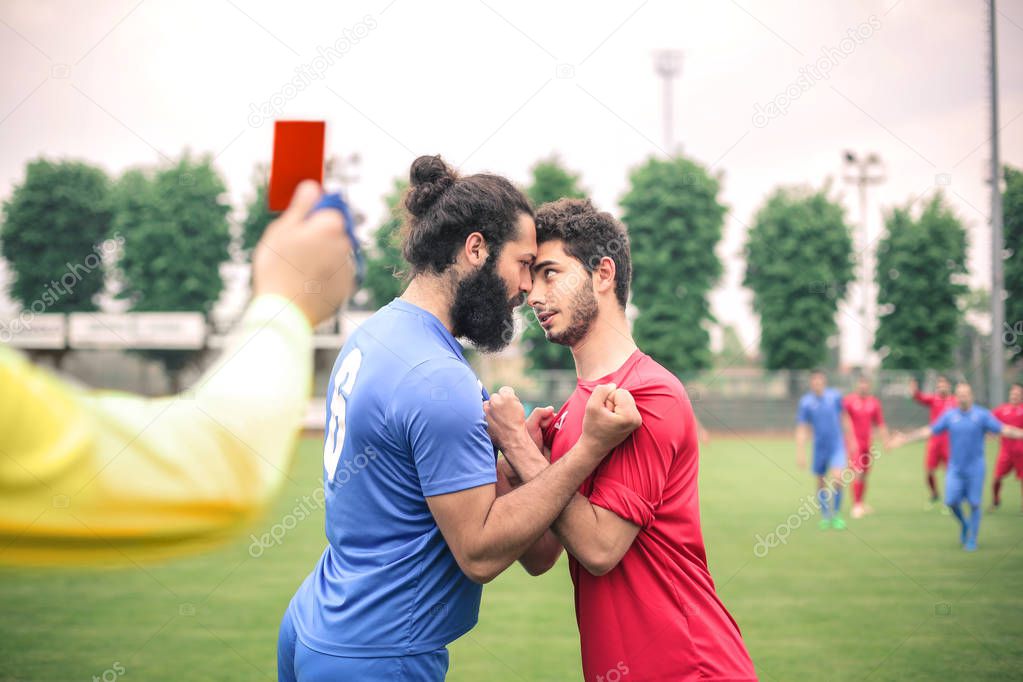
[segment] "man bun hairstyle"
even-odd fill
[[[439,274],[456,262],[458,252],[471,232],[481,232],[486,242],[490,258],[496,259],[505,242],[518,236],[517,221],[522,214],[532,217],[533,213],[526,197],[505,178],[490,174],[460,176],[438,156],[420,156],[412,164],[409,175],[410,184],[404,199],[407,215],[402,231],[402,252],[414,275],[424,272]]]
[[[609,257],[615,263],[615,295],[623,310],[628,302],[632,272],[630,244],[625,226],[609,213],[598,211],[588,199],[563,198],[540,206],[536,213],[537,244],[560,239],[566,253],[582,263],[587,272],[592,274],[600,264],[602,258]]]
[[[410,170],[410,187],[405,199],[405,206],[411,215],[419,217],[424,215],[436,202],[439,198],[455,181],[455,176],[451,169],[443,162],[439,156],[421,156],[415,160]]]

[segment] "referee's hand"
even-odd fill
[[[286,211],[267,227],[253,254],[253,295],[275,294],[291,300],[305,315],[314,326],[334,313],[352,292],[355,268],[342,214],[333,208],[310,213],[322,194],[316,182],[306,181],[299,185]]]

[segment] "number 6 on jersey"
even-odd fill
[[[340,365],[333,379],[334,390],[332,395],[327,417],[327,427],[324,442],[323,461],[326,472],[326,478],[328,482],[333,479],[343,446],[345,433],[346,403],[354,386],[357,374],[361,365],[362,355],[361,351],[356,347],[347,355]]]

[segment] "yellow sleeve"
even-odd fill
[[[295,440],[311,392],[312,332],[306,317],[286,299],[274,295],[255,298],[219,359],[190,390],[178,395],[156,399],[78,388],[29,363],[21,354],[0,345],[0,563],[124,562],[162,557],[203,548],[229,538],[254,517],[279,489],[287,473]]]

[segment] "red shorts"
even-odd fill
[[[1008,474],[1014,470],[1018,479],[1023,480],[1023,448],[1018,447],[1011,449],[1007,449],[1003,447],[1000,450],[995,467],[994,478],[998,479]]]
[[[949,447],[947,438],[932,438],[928,440],[926,453],[925,466],[928,471],[935,470],[940,466],[947,467],[949,459]]]

